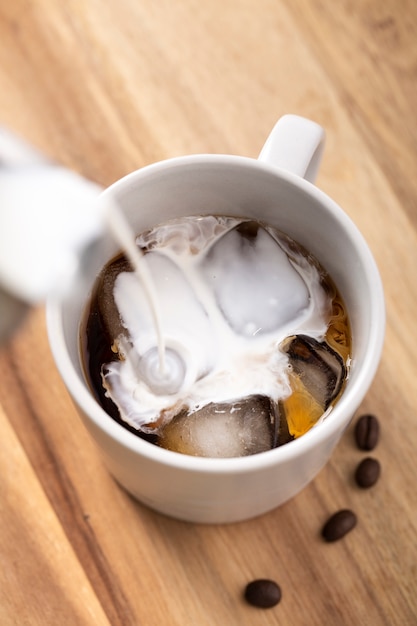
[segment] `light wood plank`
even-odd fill
[[[67,538],[36,477],[21,446],[4,413],[0,408],[2,452],[0,456],[0,553],[0,621],[2,625],[55,623],[66,624],[109,624],[101,606]]]

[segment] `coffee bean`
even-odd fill
[[[261,608],[270,608],[278,604],[281,599],[281,589],[277,583],[268,579],[258,579],[248,583],[245,589],[244,596],[247,602],[252,605]]]
[[[357,517],[351,510],[343,509],[331,516],[322,529],[322,537],[328,542],[336,541],[342,538],[356,526],[357,521]]]
[[[367,414],[361,416],[358,420],[355,427],[355,437],[357,445],[359,449],[369,451],[374,449],[378,443],[379,435],[379,423],[377,418],[371,414]]]
[[[378,481],[380,474],[380,464],[378,460],[370,457],[366,457],[361,461],[357,467],[355,474],[355,479],[358,486],[364,488],[368,488],[374,485]]]

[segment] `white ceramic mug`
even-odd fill
[[[385,325],[385,307],[380,277],[370,250],[356,227],[338,205],[312,184],[320,162],[324,138],[323,128],[308,120],[290,115],[280,119],[268,139],[258,159],[223,155],[196,155],[171,159],[148,166],[121,179],[104,192],[104,199],[110,194],[115,197],[137,234],[170,218],[186,215],[218,214],[257,218],[285,232],[313,253],[334,279],[346,303],[352,327],[352,360],[349,377],[342,396],[325,420],[298,439],[273,450],[241,458],[206,458],[189,456],[163,449],[145,441],[125,429],[108,416],[94,398],[84,377],[79,353],[79,324],[88,300],[94,276],[116,252],[116,245],[110,237],[103,237],[92,260],[92,274],[88,280],[80,276],[65,297],[48,303],[47,320],[51,348],[60,373],[85,424],[101,451],[105,464],[118,482],[142,503],[164,514],[185,520],[206,523],[225,523],[248,519],[271,510],[294,496],[313,479],[327,461],[371,384],[381,356]]]

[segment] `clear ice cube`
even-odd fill
[[[262,396],[255,396],[229,404],[210,404],[190,414],[184,411],[167,424],[160,435],[159,445],[170,450],[194,456],[221,458],[247,456],[269,450],[277,445],[276,426],[275,415],[269,399]]]
[[[249,336],[272,331],[280,328],[299,317],[302,312],[309,306],[309,292],[303,279],[291,263],[286,254],[275,239],[257,222],[249,221],[240,224],[223,235],[211,248],[201,266],[205,279],[212,287],[219,307],[231,327],[241,335]]]
[[[178,352],[185,361],[189,374],[194,380],[203,375],[210,369],[215,353],[216,338],[207,315],[180,267],[168,257],[153,251],[145,257],[157,291],[157,300],[159,307],[159,321],[166,347]],[[150,307],[140,281],[132,272],[123,272],[117,278],[114,285],[114,300],[124,325],[129,331],[130,339],[138,353],[142,355],[158,345],[158,339]]]
[[[310,396],[322,407],[324,412],[339,393],[343,384],[346,372],[344,362],[340,355],[325,342],[320,342],[310,337],[303,335],[299,335],[287,339],[281,346],[281,350],[288,354],[291,370],[298,378]]]
[[[127,332],[120,317],[120,314],[114,299],[114,289],[115,283],[120,273],[125,272],[132,272],[128,262],[123,256],[112,263],[100,277],[100,281],[97,290],[97,309],[102,319],[105,330],[113,341],[121,335],[127,336]]]

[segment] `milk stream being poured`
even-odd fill
[[[260,415],[259,423],[283,421],[277,413],[285,413],[292,437],[302,434],[330,409],[343,384],[349,352],[349,327],[343,304],[333,284],[316,261],[289,238],[268,226],[250,220],[212,216],[182,218],[165,223],[134,239],[122,216],[113,207],[109,213],[109,224],[135,271],[121,257],[108,265],[102,273],[92,299],[91,318],[93,309],[102,321],[107,343],[111,346],[110,356],[99,362],[92,357],[88,366],[91,374],[100,367],[102,390],[95,384],[97,395],[106,395],[117,407],[122,421],[140,433],[160,434],[161,444],[172,448],[164,434],[187,416],[194,416],[198,425],[210,423],[201,437],[208,439],[222,415],[221,435],[236,428],[236,417]],[[308,413],[307,425],[300,423],[300,411]],[[218,456],[233,456],[239,454],[226,448]],[[87,345],[94,334],[87,321]],[[184,443],[183,431],[172,436]],[[197,448],[191,454],[208,455]],[[189,419],[186,425],[188,436],[192,425]],[[273,409],[265,408],[265,398]]]
[[[130,262],[138,279],[142,284],[147,302],[150,309],[157,340],[158,358],[155,362],[155,366],[151,370],[155,378],[147,381],[151,386],[153,381],[161,391],[165,383],[169,388],[171,378],[180,374],[176,370],[175,363],[170,362],[170,370],[167,370],[165,350],[165,342],[161,327],[158,300],[152,277],[144,260],[143,255],[135,243],[132,231],[127,221],[122,212],[115,203],[109,202],[105,214],[108,227],[114,238],[119,244]]]

